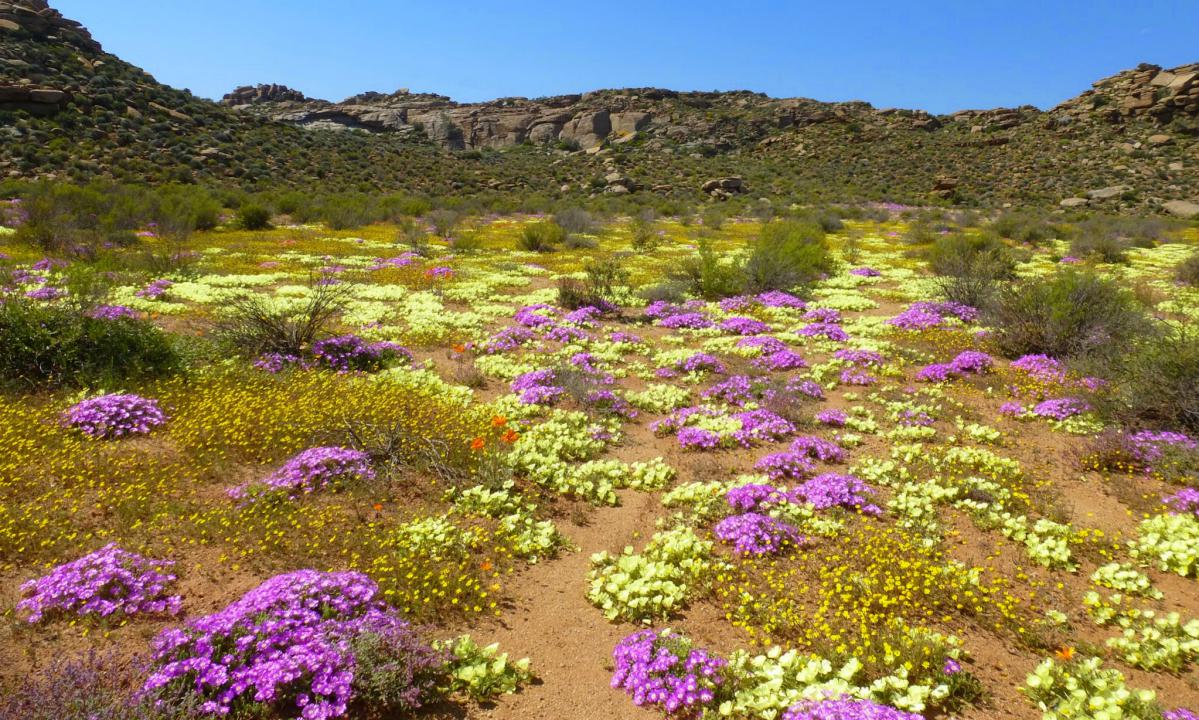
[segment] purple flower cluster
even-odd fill
[[[1183,708],[1178,708],[1170,711],[1165,711],[1162,716],[1162,720],[1199,720],[1199,713]]]
[[[769,307],[798,309],[801,310],[806,308],[806,303],[799,298],[793,295],[782,291],[774,290],[761,293],[755,297],[762,306]]]
[[[352,642],[366,633],[393,641],[412,635],[412,628],[377,598],[378,588],[367,576],[356,572],[321,573],[308,569],[274,576],[217,613],[192,620],[184,627],[164,630],[155,641],[153,673],[146,680],[142,691],[148,695],[165,690],[199,695],[203,701],[200,709],[204,714],[228,715],[234,707],[251,702],[264,704],[283,716],[317,720],[344,717],[353,694],[357,663]]]
[[[752,483],[735,487],[728,490],[725,495],[726,502],[734,509],[743,512],[757,511],[773,505],[785,504],[792,501],[791,496],[785,491],[770,485]]]
[[[536,338],[535,333],[526,327],[519,325],[505,327],[493,334],[484,344],[484,351],[494,353],[512,351]]]
[[[1176,514],[1194,514],[1199,516],[1199,489],[1193,488],[1184,488],[1171,496],[1164,498],[1163,502]]]
[[[167,417],[155,400],[132,394],[110,394],[84,400],[71,407],[64,413],[63,420],[66,425],[77,429],[94,438],[115,439],[138,434],[148,434],[152,429],[166,423]]]
[[[833,357],[858,367],[881,367],[886,359],[879,353],[871,350],[842,348],[834,352]]]
[[[290,367],[295,366],[305,370],[309,367],[309,363],[302,358],[296,355],[284,353],[267,353],[258,357],[252,364],[253,367],[273,374],[277,374]]]
[[[798,353],[788,348],[764,353],[750,363],[755,367],[774,372],[806,368],[807,364],[803,357]]]
[[[403,252],[399,256],[388,258],[376,258],[368,270],[373,271],[391,268],[398,268],[405,267],[412,264],[417,260],[419,256],[412,252]]]
[[[734,438],[739,444],[748,447],[759,442],[765,442],[779,440],[796,432],[796,427],[789,421],[775,413],[764,409],[755,409],[734,414],[733,417],[741,423],[742,428],[734,433]]]
[[[856,509],[864,514],[877,516],[882,514],[881,508],[870,502],[869,497],[875,491],[855,476],[832,473],[825,473],[812,478],[795,489],[796,497],[813,505],[818,509],[826,509],[834,507],[842,507]]]
[[[98,305],[88,311],[87,315],[93,319],[109,321],[113,321],[127,318],[132,319],[136,319],[138,315],[137,311],[125,306],[117,305]]]
[[[921,369],[916,376],[917,380],[928,382],[941,382],[967,375],[984,373],[990,371],[994,364],[994,360],[987,353],[967,350],[961,353],[948,363],[931,364]]]
[[[174,283],[167,279],[159,279],[152,282],[148,285],[135,293],[137,297],[152,300],[157,300],[161,298]]]
[[[1060,421],[1089,411],[1092,407],[1084,401],[1076,398],[1059,398],[1046,400],[1036,405],[1031,411],[1034,415]]]
[[[829,409],[823,411],[817,412],[814,417],[819,422],[823,424],[835,427],[842,427],[846,424],[848,417],[843,411],[836,409]]]
[[[520,325],[527,328],[534,328],[555,324],[554,319],[549,316],[557,313],[557,309],[551,305],[545,304],[535,304],[520,308],[514,315],[514,320]]]
[[[153,560],[122,550],[114,544],[109,544],[97,551],[54,568],[48,575],[22,583],[20,590],[24,598],[17,603],[17,611],[28,612],[27,621],[33,623],[61,615],[110,617],[114,615],[130,616],[142,613],[177,614],[181,608],[181,597],[167,595],[167,586],[176,580],[176,576],[165,571],[174,562]]]
[[[811,476],[815,469],[815,463],[803,453],[790,450],[783,452],[770,454],[763,457],[755,463],[754,469],[764,473],[773,481],[792,480],[800,480]]]
[[[290,495],[311,493],[347,480],[355,479],[368,480],[375,477],[368,453],[339,446],[320,446],[303,451],[291,457],[278,469],[263,479],[262,483],[267,489],[283,491]],[[234,500],[246,498],[246,486],[239,486],[230,489],[228,493]]]
[[[849,337],[842,327],[836,323],[826,322],[813,322],[796,331],[798,335],[806,337],[824,337],[830,340],[840,342],[848,341]]]
[[[922,715],[905,712],[892,707],[878,704],[871,701],[842,697],[817,700],[802,701],[788,708],[782,716],[782,720],[924,720]]]
[[[670,315],[658,321],[658,325],[665,328],[674,329],[705,329],[713,326],[713,324],[706,316],[701,313],[693,312]]]
[[[623,344],[638,344],[642,342],[642,338],[639,336],[634,334],[621,331],[613,331],[610,336],[610,341],[614,343]]]
[[[735,552],[741,555],[761,556],[775,554],[788,547],[801,545],[805,539],[794,526],[770,516],[754,512],[747,512],[725,518],[714,527],[714,535],[723,542],[731,543]]]
[[[1139,431],[1129,436],[1128,440],[1130,452],[1135,460],[1148,469],[1168,455],[1178,453],[1188,453],[1199,451],[1199,443],[1184,433],[1165,431]]]
[[[682,372],[710,372],[718,374],[723,374],[727,371],[725,365],[716,357],[710,354],[709,353],[696,353],[674,364],[672,369]]]
[[[26,292],[25,295],[28,298],[41,301],[49,301],[61,298],[67,294],[65,290],[53,286],[48,285]]]
[[[369,343],[357,335],[349,334],[316,341],[312,347],[312,355],[317,363],[337,372],[368,371],[379,370],[395,357],[403,357],[412,362],[412,354],[405,348],[395,343],[387,342]]]
[[[611,686],[625,691],[632,699],[635,705],[655,707],[671,716],[680,718],[697,716],[703,708],[715,704],[720,687],[725,683],[724,669],[728,662],[703,650],[695,648],[685,637],[649,629],[627,636],[613,650],[614,670]]]
[[[720,324],[720,329],[725,332],[740,335],[757,335],[769,332],[771,327],[762,321],[749,317],[735,316],[723,320]]]
[[[841,312],[832,308],[815,308],[806,312],[802,317],[805,320],[810,322],[829,323],[837,324],[841,322]]]
[[[566,392],[563,388],[553,384],[556,380],[556,372],[551,368],[545,368],[524,373],[513,380],[510,387],[513,392],[518,394],[521,403],[529,405],[550,405]]]
[[[791,451],[803,454],[808,457],[814,458],[827,463],[842,463],[848,458],[844,449],[831,441],[815,436],[802,436],[795,439],[790,446]]]
[[[815,381],[808,379],[793,379],[787,383],[785,390],[788,392],[801,394],[817,400],[825,400],[823,388]]]
[[[757,399],[759,392],[749,377],[742,375],[733,375],[722,381],[713,385],[700,394],[705,399],[717,399],[734,406],[741,407]]]
[[[839,376],[839,381],[844,384],[859,386],[868,386],[877,382],[876,378],[863,370],[856,368],[847,368],[842,370]]]
[[[925,330],[942,326],[947,318],[954,317],[964,322],[972,322],[978,318],[978,310],[974,307],[954,302],[935,302],[921,301],[912,304],[904,311],[887,322],[892,325],[901,329],[919,331]]]
[[[644,313],[647,317],[660,320],[674,315],[701,311],[704,307],[704,302],[696,300],[690,300],[681,305],[677,305],[664,301],[656,301],[647,306]]]
[[[871,267],[864,266],[850,269],[849,272],[850,275],[865,277],[877,277],[881,276],[881,272]]]

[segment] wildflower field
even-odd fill
[[[253,232],[229,225],[172,239],[148,227],[134,243],[82,257],[42,252],[0,227],[0,366],[8,372],[0,404],[0,718],[731,718],[758,719],[1069,718],[1194,720],[1199,710],[1199,408],[1193,406],[1199,290],[1175,274],[1194,254],[1199,228],[1177,225],[1154,241],[1123,247],[1119,260],[1073,253],[1064,227],[1032,243],[1006,234],[988,246],[1011,260],[970,298],[965,283],[985,273],[938,271],[944,237],[970,244],[990,231],[985,224],[930,222],[899,207],[833,223],[792,255],[784,221],[610,218],[562,239],[543,217],[475,217],[440,235],[384,224],[343,231],[292,224]],[[1123,315],[1077,299],[1118,297]],[[1144,379],[1140,357],[1169,373]]]

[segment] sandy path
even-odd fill
[[[470,717],[504,719],[552,718],[557,719],[624,718],[645,720],[646,713],[609,685],[611,651],[618,641],[638,628],[631,625],[609,623],[585,597],[590,555],[601,550],[618,552],[627,545],[642,545],[648,534],[652,534],[653,520],[661,506],[657,495],[622,490],[620,507],[594,510],[586,527],[563,525],[559,527],[579,549],[521,573],[512,598],[513,608],[502,616],[497,627],[476,631],[479,640],[496,641],[514,657],[529,657],[542,682],[500,699],[495,707],[477,709]]]

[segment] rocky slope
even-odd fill
[[[337,102],[309,98],[299,91],[277,85],[242,86],[216,104],[161,84],[141,70],[104,51],[85,29],[38,0],[0,0],[0,177],[206,182],[256,189],[283,186],[329,190],[400,190],[430,193],[540,194],[549,197],[644,193],[684,200],[742,195],[790,201],[939,200],[981,205],[1010,203],[1185,211],[1199,187],[1199,64],[1168,69],[1144,65],[1097,82],[1092,89],[1048,112],[1031,107],[971,110],[938,117],[919,110],[878,109],[862,102],[828,103],[799,98],[777,99],[750,92],[679,92],[651,88],[608,90],[538,99],[506,98],[475,104],[458,103],[445,96],[407,92],[365,93]]]

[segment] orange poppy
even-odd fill
[[[493,566],[490,561],[485,561],[481,563],[481,569],[486,572],[492,570]]]
[[[1075,654],[1075,648],[1068,646],[1063,646],[1054,653],[1058,660],[1065,662],[1072,660]]]
[[[471,450],[476,451],[482,450],[485,445],[485,440],[481,437],[476,437],[471,441],[470,446]]]
[[[384,506],[380,503],[374,503],[372,507],[377,512],[382,510]]]
[[[504,416],[497,415],[492,418],[491,423],[493,427],[503,427],[507,422],[507,420]]]
[[[461,344],[456,344],[451,347],[455,353],[465,353],[466,349],[465,345]]]
[[[511,444],[515,442],[519,438],[519,434],[513,430],[509,429],[503,434],[501,438],[503,442]]]

